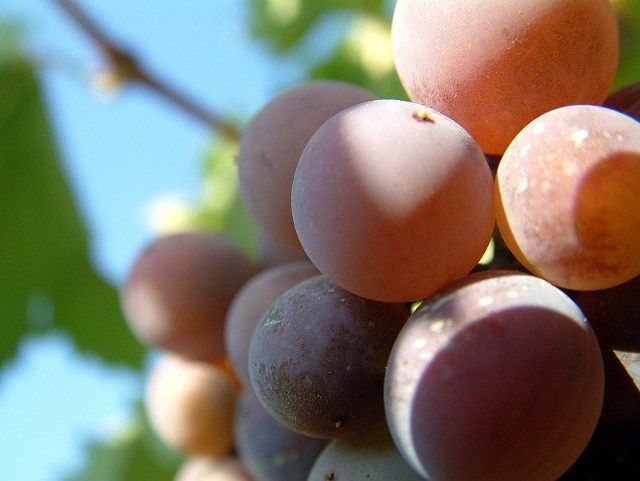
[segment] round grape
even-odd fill
[[[343,437],[355,434],[384,416],[382,389],[387,358],[397,334],[408,317],[409,311],[404,305],[378,302],[356,296],[334,285],[323,276],[317,276],[304,281],[282,294],[267,311],[253,333],[249,351],[249,372],[253,390],[267,410],[278,420],[293,430],[311,437],[326,438]]]
[[[457,121],[472,134],[486,153],[501,154],[520,129],[546,111],[565,105],[583,103],[600,104],[608,94],[614,79],[618,62],[619,36],[615,12],[608,0],[524,0],[508,1],[486,0],[397,0],[392,21],[392,39],[396,70],[411,100],[433,107]]]
[[[236,293],[245,282],[258,272],[258,267],[232,243],[218,235],[202,232],[185,232],[157,238],[137,257],[120,290],[121,303],[129,328],[145,344],[192,358],[205,359],[224,358],[223,330],[226,312]]]
[[[506,244],[518,260],[531,272],[561,287],[574,290],[592,290],[605,289],[627,281],[640,274],[640,123],[623,114],[605,107],[581,105],[563,107],[546,113],[525,127],[512,142],[500,161],[496,177],[496,213],[498,226]]]
[[[343,82],[332,80],[319,80],[302,84],[286,91],[273,99],[253,118],[242,134],[237,157],[240,192],[247,209],[261,229],[277,242],[300,250],[300,245],[292,223],[290,203],[291,185],[295,169],[302,150],[310,137],[323,122],[334,114],[357,103],[373,99],[374,95],[359,87]]]
[[[488,271],[469,275],[428,299],[415,311],[399,335],[390,356],[385,384],[385,409],[391,432],[400,451],[417,472],[427,478],[440,481],[554,481],[567,470],[583,451],[594,431],[602,408],[604,384],[603,362],[596,337],[578,307],[561,291],[545,281],[527,274],[504,271]]]
[[[469,273],[478,263],[489,243],[494,225],[492,176],[485,157],[473,139],[456,123],[434,110],[406,101],[383,99],[359,104],[335,115],[318,129],[303,151],[295,173],[292,192],[292,209],[295,227],[306,253],[321,272],[343,288],[360,296],[387,302],[405,302],[424,298],[445,285]]]
[[[249,346],[253,332],[264,314],[274,301],[283,293],[297,284],[311,277],[318,275],[318,271],[310,261],[301,261],[293,263],[278,265],[260,272],[246,283],[239,291],[232,302],[227,314],[224,330],[224,338],[227,355],[238,376],[245,385],[250,386],[248,363]]]

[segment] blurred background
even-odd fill
[[[393,69],[389,39],[389,26],[394,0],[220,0],[205,2],[196,0],[143,2],[130,0],[59,2],[52,0],[0,0],[0,479],[22,481],[171,480],[182,458],[164,447],[148,428],[140,403],[143,385],[156,354],[137,343],[125,326],[118,303],[117,289],[136,255],[155,236],[193,227],[223,231],[251,253],[255,250],[253,231],[238,201],[233,157],[236,143],[141,85],[130,83],[110,67],[97,43],[62,4],[80,7],[108,38],[131,53],[155,77],[239,129],[274,95],[309,78],[337,78],[359,84],[384,97],[405,98]],[[618,0],[623,49],[616,87],[640,78],[640,1]]]

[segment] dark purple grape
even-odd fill
[[[254,331],[249,349],[249,369],[252,386],[261,402],[274,417],[292,429],[312,437],[334,438],[352,435],[370,425],[384,416],[383,398],[383,382],[388,356],[397,334],[408,317],[409,312],[404,305],[378,302],[359,297],[336,286],[323,276],[316,276],[297,285],[280,296],[268,310]]]
[[[262,405],[251,389],[245,389],[241,395],[236,410],[234,424],[234,437],[236,449],[239,457],[248,470],[257,481],[294,481],[305,480],[311,467],[318,455],[326,445],[327,441],[323,439],[312,438],[293,431],[275,419]]]

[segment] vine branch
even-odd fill
[[[98,48],[109,63],[111,68],[119,78],[140,84],[202,123],[229,139],[237,141],[240,135],[236,127],[222,118],[214,112],[206,109],[183,93],[173,88],[143,67],[138,60],[130,52],[116,44],[73,0],[53,0],[87,35]]]

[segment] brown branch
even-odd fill
[[[54,0],[69,17],[88,35],[108,61],[115,74],[120,78],[126,81],[135,82],[147,88],[204,124],[226,137],[237,142],[239,138],[239,133],[235,126],[223,119],[215,113],[207,110],[181,92],[173,88],[141,66],[140,62],[127,50],[119,46],[101,30],[93,20],[72,0]]]

